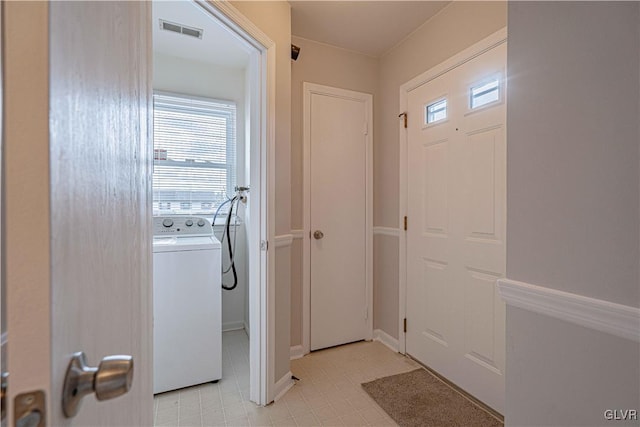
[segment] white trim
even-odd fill
[[[251,151],[251,175],[253,207],[248,228],[250,235],[257,236],[256,240],[267,241],[273,240],[275,228],[275,122],[276,48],[275,43],[261,30],[227,1],[211,0],[194,0],[194,2],[220,22],[228,29],[230,34],[244,43],[251,55],[247,72],[252,73],[257,84],[249,86],[254,101],[248,106],[251,116],[257,119],[253,121],[250,131]],[[249,263],[249,318],[250,328],[254,333],[250,334],[250,399],[260,405],[265,405],[273,400],[275,384],[275,255],[269,251],[261,251],[258,244],[251,244],[248,251]]]
[[[279,380],[275,383],[274,388],[274,393],[275,397],[274,397],[273,401],[276,401],[283,397],[289,389],[293,387],[294,383],[291,371],[289,371]]]
[[[395,237],[400,237],[400,229],[398,228],[386,227],[380,226],[376,226],[374,227],[373,228],[373,234],[376,235],[383,235]]]
[[[505,27],[457,54],[445,61],[435,66],[405,83],[400,87],[401,93],[407,93],[419,87],[461,65],[506,42],[507,40],[507,29]],[[406,104],[401,104],[401,106],[406,106]]]
[[[384,331],[380,329],[375,329],[373,332],[373,339],[380,342],[386,346],[390,349],[395,352],[399,352],[399,341],[388,334]]]
[[[285,235],[281,235],[275,236],[274,241],[274,246],[277,248],[290,246],[292,244],[293,240],[293,235],[291,234],[283,234]]]
[[[640,308],[633,307],[571,293],[504,278],[497,281],[498,287],[502,297],[508,305],[567,321],[575,324],[630,340],[640,342]]]
[[[293,239],[303,239],[304,237],[304,230],[302,229],[292,229],[291,232]]]
[[[230,322],[226,322],[222,324],[222,331],[225,332],[245,329],[245,325],[244,321],[234,321]]]
[[[505,42],[507,38],[507,29],[503,28],[472,46],[460,52],[449,59],[421,74],[400,86],[400,112],[408,113],[408,93],[413,90],[458,66]],[[403,330],[403,321],[406,315],[407,259],[407,246],[406,231],[402,230],[399,234],[399,313],[398,320],[399,352],[406,354],[406,335]],[[402,120],[398,120],[400,150],[399,161],[400,180],[399,211],[398,224],[402,224],[407,211],[408,190],[407,175],[407,168],[408,162],[407,155],[408,133],[402,124]],[[408,116],[408,121],[416,119]]]
[[[311,204],[310,169],[311,162],[310,153],[310,102],[312,93],[353,99],[366,102],[367,108],[366,158],[365,197],[366,201],[365,218],[365,253],[365,279],[367,291],[367,329],[365,339],[371,340],[373,335],[373,127],[373,96],[369,94],[305,82],[303,82],[303,228],[302,232],[303,246],[302,327],[302,346],[305,354],[310,353],[310,308],[311,304],[310,251],[310,208]]]
[[[290,360],[293,360],[298,359],[303,357],[305,353],[304,353],[302,345],[298,345],[294,346],[290,346]]]

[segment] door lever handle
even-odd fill
[[[70,418],[76,415],[79,409],[82,398],[88,394],[95,393],[96,399],[100,401],[114,398],[126,393],[130,390],[133,377],[133,356],[126,355],[108,356],[102,359],[97,368],[87,366],[85,352],[78,352],[73,355],[68,367],[65,379],[63,393],[63,409],[65,417]]]

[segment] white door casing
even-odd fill
[[[372,95],[308,83],[304,83],[304,197],[303,310],[303,352],[371,338],[372,334],[372,164]],[[321,231],[325,236],[318,240],[312,235],[316,231]]]
[[[496,280],[505,274],[506,155],[505,132],[505,88],[506,43],[501,43],[480,55],[471,57],[408,91],[406,96],[409,125],[407,131],[407,148],[406,213],[410,221],[406,237],[406,352],[441,374],[499,412],[504,411],[504,305],[497,292]],[[500,79],[501,100],[473,111],[469,106],[469,91],[471,87],[496,76]],[[444,98],[448,101],[448,118],[438,123],[425,124],[425,106]]]

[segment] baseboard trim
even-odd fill
[[[285,235],[281,235],[275,236],[275,247],[277,248],[290,246],[292,244],[293,240],[293,235],[291,234],[283,234]]]
[[[394,338],[382,330],[380,329],[375,329],[373,332],[373,339],[380,342],[395,352],[399,352],[399,344],[398,340]]]
[[[295,346],[291,346],[290,349],[290,360],[293,360],[301,358],[304,356],[304,351],[302,345],[297,345]]]
[[[281,379],[277,381],[274,387],[274,401],[278,400],[285,395],[288,390],[295,384],[292,378],[292,374],[289,370]]]
[[[395,237],[399,237],[400,235],[400,229],[396,228],[379,226],[374,226],[373,229],[373,234],[376,235],[383,235]]]
[[[602,300],[508,279],[498,279],[498,285],[500,293],[505,302],[509,305],[556,318],[633,341],[640,342],[640,308],[631,307]]]
[[[222,324],[222,331],[225,332],[237,330],[245,329],[245,326],[244,321],[236,321],[234,322],[227,322]]]

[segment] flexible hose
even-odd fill
[[[223,282],[221,287],[225,290],[232,290],[236,288],[238,283],[237,273],[236,271],[234,259],[234,248],[232,248],[231,241],[230,231],[229,229],[235,201],[237,206],[238,197],[237,196],[232,199],[227,218],[225,224],[225,232],[227,239],[227,245],[231,264],[231,268],[233,275],[234,280],[232,286],[226,286]],[[234,247],[235,245],[235,234],[237,234],[237,228],[234,232]],[[224,239],[224,233],[223,235],[223,241]]]

